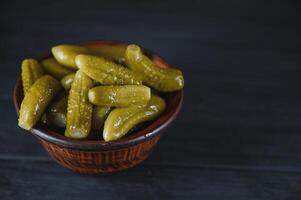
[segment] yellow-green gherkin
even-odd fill
[[[44,74],[43,70],[39,64],[35,59],[27,59],[23,60],[21,68],[22,72],[21,73],[23,88],[24,94],[26,94],[29,89],[34,83],[37,79],[38,79]]]
[[[81,46],[75,45],[61,44],[63,45],[59,45],[52,48],[52,53],[57,61],[63,65],[72,69],[76,69],[78,68],[76,64],[75,63],[75,57],[80,54],[87,54],[91,53],[91,50],[89,48]]]
[[[60,79],[69,74],[74,73],[74,71],[70,69],[63,66],[59,63],[53,58],[48,58],[46,59],[45,59],[40,62],[44,70],[47,74],[49,74],[58,79]]]
[[[45,75],[40,78],[33,84],[25,95],[25,96],[21,104],[21,107],[19,113],[19,126],[27,130],[31,129],[39,120],[41,116],[46,109],[49,104],[61,88],[59,82],[55,79],[48,75]]]
[[[79,70],[76,73],[70,89],[68,100],[67,111],[67,120],[66,125],[65,136],[79,139],[86,138],[89,134],[91,129],[92,111],[93,108],[91,103],[88,100],[88,93],[89,89],[93,86],[92,80],[85,74]]]
[[[138,104],[146,104],[149,100],[151,96],[151,91],[149,87],[141,85],[125,85],[123,86],[98,86],[91,89],[89,91],[88,95],[89,101],[95,105],[101,106],[118,107],[123,107]]]
[[[104,45],[100,47],[89,47],[96,53],[94,54],[105,58],[108,59],[112,60],[119,63],[124,63],[125,61],[125,52],[127,45]]]
[[[76,64],[79,68],[82,71],[90,77],[95,80],[104,85],[140,85],[141,83],[141,77],[136,73],[135,73],[127,68],[124,67],[111,61],[101,57],[89,55],[78,55],[75,60]]]
[[[126,107],[120,108],[116,108],[112,111],[110,113],[105,123],[103,133],[103,137],[105,141],[110,141],[118,139],[122,137],[128,133],[132,128],[138,124],[143,122],[152,120],[159,116],[164,110],[166,105],[164,100],[158,96],[154,95],[153,94],[148,104],[142,105],[137,105]]]
[[[129,45],[126,50],[125,55],[126,62],[130,69],[143,75],[143,82],[148,85],[159,91],[165,92],[169,92],[173,91],[180,90],[184,87],[184,79],[181,71],[176,69],[168,68],[164,69],[159,67],[154,63],[148,57],[144,55],[139,47],[135,45]]]

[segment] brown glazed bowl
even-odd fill
[[[127,169],[140,163],[148,157],[156,145],[165,129],[174,121],[181,107],[183,99],[183,90],[170,93],[164,94],[167,106],[165,111],[160,117],[148,124],[143,128],[121,139],[110,142],[106,142],[103,140],[80,140],[64,137],[63,135],[47,129],[39,124],[30,130],[30,133],[35,136],[43,147],[54,160],[64,167],[78,173],[100,174],[111,173]],[[14,90],[13,99],[15,108],[18,113],[23,97],[22,81],[20,77],[16,83]],[[163,59],[147,50],[143,51],[159,66],[163,68],[168,68],[169,66]],[[96,46],[125,44],[127,43],[118,42],[99,41],[95,42],[91,42],[83,43],[84,46]],[[52,56],[50,54],[39,59],[40,60]]]

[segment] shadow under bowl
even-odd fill
[[[46,128],[39,124],[28,131],[37,138],[40,143],[50,156],[58,163],[64,167],[78,173],[99,174],[112,173],[127,169],[140,163],[148,157],[158,142],[162,134],[166,129],[175,119],[182,105],[183,97],[183,90],[174,92],[166,93],[163,96],[166,102],[166,109],[163,114],[155,120],[149,123],[141,129],[125,137],[115,141],[107,142],[103,140],[78,140],[66,137],[52,130]],[[19,78],[16,83],[14,90],[13,97],[14,106],[18,114],[19,109],[24,96],[21,78]],[[127,45],[127,43],[106,41],[97,41],[93,42],[87,42],[80,45],[87,46],[100,47],[106,45]],[[162,58],[151,52],[144,49],[144,52],[159,66],[163,68],[168,68],[169,66]],[[41,60],[53,56],[49,54],[37,60]]]

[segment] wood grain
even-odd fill
[[[100,196],[104,199],[112,200],[129,199],[147,199],[151,200],[156,199],[208,199],[212,200],[229,199],[238,199],[242,200],[257,199],[274,199],[278,200],[287,199],[300,199],[300,189],[301,185],[300,180],[300,173],[283,172],[283,171],[242,170],[223,168],[189,167],[182,167],[170,165],[156,165],[144,163],[139,166],[123,172],[111,175],[82,175],[73,173],[59,166],[52,162],[38,161],[28,161],[4,160],[0,164],[0,181],[1,185],[0,190],[3,199],[21,199],[26,198],[36,200],[43,198],[49,200],[55,200],[59,198],[63,198],[67,200],[79,200],[84,197],[87,199],[95,199],[95,196]]]

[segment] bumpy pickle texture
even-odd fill
[[[184,79],[181,70],[169,68],[161,68],[160,62],[148,57],[139,46],[134,45],[103,43],[92,43],[83,46],[64,44],[51,48],[53,57],[47,58],[39,62],[33,59],[25,59],[22,63],[22,78],[24,97],[20,107],[18,125],[27,130],[35,126],[39,121],[47,127],[60,131],[62,127],[65,137],[90,140],[99,139],[101,132],[105,141],[113,141],[133,132],[137,132],[138,128],[143,126],[143,122],[154,120],[165,110],[166,104],[163,98],[156,96],[163,92],[170,92],[181,90],[184,86]]]
[[[100,106],[119,107],[123,107],[138,104],[146,104],[149,100],[151,96],[151,91],[149,87],[141,85],[125,85],[123,86],[98,86],[93,88],[89,90],[88,96],[89,100],[92,104]]]
[[[48,75],[45,75],[38,79],[30,88],[23,99],[19,113],[19,121],[18,125],[23,128],[27,130],[31,129],[38,121],[50,102],[60,90],[60,86],[59,82],[55,79]]]
[[[44,74],[43,70],[39,64],[35,59],[26,59],[24,60],[23,60],[21,68],[22,72],[21,73],[23,88],[24,94],[26,94],[29,89],[34,83],[34,82]]]
[[[92,104],[88,100],[88,93],[89,89],[93,86],[93,82],[89,77],[79,70],[76,73],[69,93],[67,109],[67,119],[65,132],[65,136],[78,139],[85,138],[89,135],[91,127],[92,111]]]
[[[81,70],[90,77],[95,80],[104,85],[125,85],[129,84],[134,85],[140,85],[141,83],[141,77],[127,68],[101,57],[89,55],[78,55],[75,60],[76,63],[80,70]]]
[[[148,104],[144,105],[137,105],[121,108],[117,108],[112,111],[105,122],[103,133],[103,137],[105,141],[109,141],[116,140],[122,137],[128,133],[133,127],[140,123],[147,121],[153,120],[157,117],[164,111],[165,107],[165,101],[158,96],[154,95],[153,94]]]
[[[176,69],[170,69],[172,68],[164,69],[159,67],[154,63],[146,56],[144,56],[139,46],[133,45],[129,45],[126,50],[125,55],[126,63],[133,71],[138,72],[144,77],[143,82],[148,85],[159,91],[165,92],[169,92],[179,90],[184,87],[184,79],[181,71]]]

